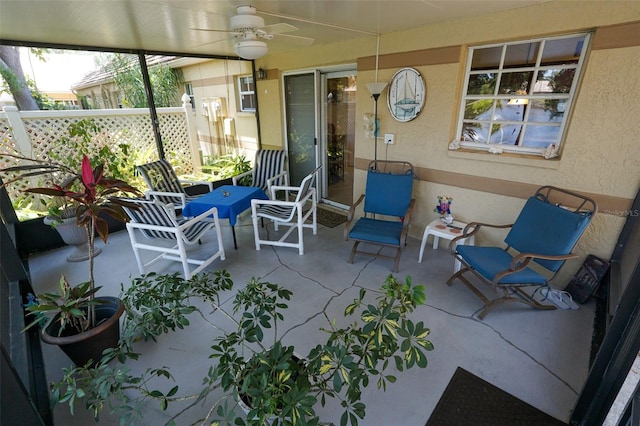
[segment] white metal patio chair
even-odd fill
[[[313,183],[320,168],[317,168],[303,179],[299,187],[291,186],[271,186],[271,200],[262,200],[256,199],[252,200],[252,216],[256,250],[260,250],[261,245],[267,245],[298,248],[300,256],[304,254],[303,228],[311,228],[315,236],[317,232],[317,195]],[[258,222],[260,218],[270,220],[274,223],[274,227],[277,232],[279,226],[286,226],[290,228],[277,240],[261,239]],[[275,199],[276,191],[284,191],[297,197],[292,201]],[[296,228],[298,235],[297,242],[286,241],[289,236]],[[310,203],[309,209],[304,211],[305,206]],[[311,216],[311,224],[306,222]]]
[[[134,204],[138,208],[128,207],[123,207],[130,219],[126,225],[140,273],[144,274],[148,266],[162,259],[178,261],[182,263],[185,278],[189,279],[193,275],[201,271],[216,259],[225,260],[225,255],[216,207],[208,210],[190,219],[176,218],[173,206],[162,204],[159,200],[125,199],[128,203]],[[187,246],[193,245],[199,242],[203,235],[213,229],[216,235],[218,250],[213,252],[209,257],[203,260],[190,258],[187,252]],[[139,251],[146,250],[162,253],[160,255],[144,264]],[[161,244],[152,244],[155,240],[172,240],[177,243],[171,247]],[[140,233],[152,242],[146,243],[139,240]],[[194,270],[190,270],[190,264],[198,265]]]
[[[288,186],[289,184],[287,171],[285,170],[286,150],[259,150],[256,152],[254,168],[251,170],[233,177],[232,180],[234,186],[238,186],[244,177],[251,176],[252,180],[251,186],[258,187],[264,190],[267,195],[271,194],[271,187],[275,185],[284,186]]]
[[[198,195],[189,195],[185,190],[184,185],[206,185],[209,192],[213,191],[213,183],[206,181],[199,181],[183,180],[179,179],[170,163],[166,160],[160,160],[135,167],[140,173],[150,189],[144,193],[149,198],[156,199],[165,204],[172,204],[175,209],[183,209],[188,202],[198,197]]]

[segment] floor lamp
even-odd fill
[[[379,134],[379,129],[377,113],[377,105],[380,95],[386,86],[386,83],[382,82],[376,82],[374,83],[369,83],[366,85],[374,100],[374,133],[373,131],[374,139],[374,159],[377,168],[377,141]]]

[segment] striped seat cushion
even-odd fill
[[[172,228],[174,229],[185,223],[188,219],[180,218],[175,219],[165,205],[161,204],[160,202],[141,199],[125,199],[123,200],[138,206],[138,209],[130,208],[125,206],[124,209],[132,222],[163,227],[168,229]],[[188,242],[194,241],[204,229],[211,226],[210,222],[203,221],[194,223],[183,230],[183,238]],[[155,229],[141,229],[144,235],[150,238],[158,238],[175,240],[177,235],[173,232]]]

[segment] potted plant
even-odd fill
[[[223,396],[211,401],[201,424],[252,424],[318,425],[320,420],[314,408],[335,398],[343,410],[340,423],[356,425],[365,416],[366,406],[361,397],[363,389],[373,382],[382,391],[397,379],[390,370],[402,371],[428,365],[425,352],[434,349],[428,338],[429,330],[422,322],[413,322],[407,315],[425,301],[424,287],[413,285],[409,276],[403,283],[389,274],[374,301],[364,289],[344,310],[344,319],[336,320],[323,313],[327,321],[326,337],[302,357],[295,345],[284,342],[278,335],[292,292],[280,285],[253,278],[233,296],[230,308],[220,302],[228,299],[234,284],[226,271],[216,271],[213,275],[201,274],[186,280],[177,274],[169,275],[148,274],[134,279],[121,296],[126,309],[121,340],[117,348],[107,351],[96,368],[79,367],[66,371],[62,379],[52,385],[52,401],[68,403],[72,411],[75,403],[82,400],[97,418],[103,408],[109,406],[112,413],[118,413],[122,424],[134,422],[136,416],[143,417],[140,408],[148,398],[159,400],[162,410],[175,401],[192,400],[191,407],[203,404],[211,393],[223,391]],[[215,362],[203,372],[202,388],[194,395],[181,395],[168,367],[147,366],[142,374],[134,375],[126,364],[127,360],[138,359],[143,355],[134,352],[136,340],[155,339],[162,334],[186,328],[191,314],[198,314],[215,329],[210,353],[202,354]],[[233,325],[228,330],[206,316],[213,312],[226,316]],[[184,408],[166,422],[174,425]],[[167,378],[171,382],[165,390],[159,378]],[[249,405],[245,412],[238,409],[243,399]],[[207,309],[200,301],[209,302]],[[357,315],[355,320],[346,319]]]
[[[95,240],[96,232],[103,241],[107,242],[109,231],[108,223],[102,216],[106,214],[122,222],[128,219],[122,207],[126,203],[112,196],[122,193],[140,195],[139,191],[123,181],[104,176],[102,163],[93,168],[87,156],[83,156],[81,170],[77,172],[69,167],[59,163],[18,157],[29,164],[5,168],[4,171],[21,173],[9,181],[5,185],[26,177],[50,174],[66,176],[60,185],[55,184],[49,188],[29,188],[24,191],[64,199],[74,209],[76,226],[83,230],[88,241],[89,281],[72,288],[63,276],[60,281],[58,293],[45,293],[37,299],[41,302],[27,308],[28,312],[35,314],[35,318],[26,328],[42,324],[42,337],[45,342],[59,345],[77,365],[83,365],[99,359],[104,348],[116,346],[119,336],[118,319],[124,309],[119,301],[107,298],[96,298],[95,294],[99,289],[95,284],[94,274]],[[112,338],[102,343],[101,332],[106,332]],[[115,327],[115,331],[105,325]]]

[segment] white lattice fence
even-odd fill
[[[69,161],[77,164],[83,154],[93,156],[102,149],[107,149],[126,159],[132,169],[135,165],[159,159],[148,109],[128,109],[124,110],[55,111],[37,111],[0,113],[0,154],[16,154],[31,158],[46,160]],[[157,111],[166,156],[180,174],[192,173],[194,169],[190,147],[188,124],[184,108],[161,108]],[[99,133],[92,136],[88,147],[69,135],[69,126],[83,120],[90,120],[100,129]],[[34,202],[34,207],[39,207],[40,202],[36,199],[25,198],[22,192],[25,188],[46,184],[43,180],[32,179],[16,182],[7,188],[12,201],[24,198],[26,202]],[[3,156],[0,160],[0,168],[20,163],[16,160]],[[123,145],[129,150],[122,153]],[[6,175],[2,178],[6,180],[11,177]]]

